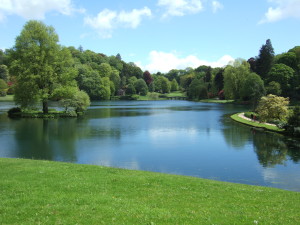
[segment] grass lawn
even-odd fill
[[[13,95],[7,95],[3,97],[0,97],[0,102],[5,101],[13,101]]]
[[[300,193],[270,188],[221,182],[189,177],[139,171],[135,171],[87,165],[17,159],[0,159],[1,170],[0,189],[1,202],[0,207],[0,224],[147,224],[286,224],[298,224],[300,220]]]
[[[168,97],[186,97],[185,93],[178,91],[173,92],[164,94],[163,94],[155,92],[147,92],[149,93],[145,96],[138,95],[134,95],[137,99],[138,100],[142,101],[157,100],[167,100]],[[164,96],[165,97],[160,97],[160,96]]]
[[[236,121],[247,125],[255,127],[262,128],[272,131],[279,132],[283,132],[284,130],[277,127],[278,126],[273,126],[257,122],[253,122],[253,121],[246,120],[238,116],[241,113],[237,113],[233,115],[232,114],[231,118]]]
[[[225,100],[211,99],[202,99],[204,100],[200,100],[200,102],[209,103],[232,103],[235,101],[233,100]]]

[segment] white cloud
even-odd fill
[[[44,19],[47,12],[56,11],[62,14],[66,15],[70,15],[73,11],[83,12],[85,9],[74,9],[71,0],[0,0],[0,21],[3,21],[7,15],[11,15],[15,14],[22,17],[26,19]]]
[[[193,14],[197,13],[203,9],[203,6],[201,0],[159,0],[157,4],[159,4],[157,5],[163,7],[167,10],[166,11],[163,15],[163,18],[165,18],[169,16],[183,16],[187,14]]]
[[[130,12],[121,11],[118,17],[119,22],[131,28],[136,28],[141,22],[141,20],[143,16],[150,17],[152,14],[150,9],[146,7],[144,7],[144,8],[140,10],[134,9]]]
[[[223,6],[220,2],[216,1],[212,1],[212,5],[213,13],[218,13],[216,12],[220,10],[223,9]]]
[[[275,4],[276,6],[275,8],[271,7],[268,10],[265,14],[264,18],[259,22],[260,24],[263,23],[275,22],[283,19],[290,18],[300,18],[300,0],[267,0],[271,3]]]
[[[169,71],[172,69],[184,69],[188,67],[196,68],[200,66],[201,65],[205,65],[213,67],[222,67],[226,65],[235,59],[228,55],[225,55],[218,60],[214,62],[210,62],[205,60],[202,60],[197,57],[193,55],[190,55],[185,57],[181,57],[179,56],[175,53],[170,53],[155,51],[151,51],[149,54],[149,58],[150,62],[148,65],[144,66],[139,62],[135,63],[145,70],[148,70],[153,73],[153,72],[157,72],[159,71],[164,73]]]
[[[144,9],[134,9],[130,12],[122,11],[118,13],[118,12],[107,9],[102,10],[104,11],[99,12],[97,16],[95,17],[86,17],[84,20],[85,24],[91,27],[97,31],[100,37],[105,38],[110,38],[112,35],[113,30],[119,27],[128,27],[133,29],[137,28],[140,24],[142,20],[142,17],[151,17],[152,14],[150,9],[147,7],[142,8]]]

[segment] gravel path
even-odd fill
[[[259,123],[261,122],[255,121],[245,116],[244,113],[241,113],[237,115],[239,116],[239,117],[246,120]],[[276,126],[275,127],[277,126],[275,124],[265,123],[261,123],[264,124],[272,126]]]

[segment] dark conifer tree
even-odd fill
[[[264,46],[263,44],[260,50],[259,55],[256,61],[256,72],[261,76],[263,80],[267,80],[266,79],[271,68],[273,64],[274,56],[274,50],[272,46],[271,41],[269,38]]]

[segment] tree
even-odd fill
[[[281,88],[280,84],[278,82],[272,81],[267,85],[266,90],[266,92],[267,94],[280,95],[282,91]]]
[[[136,93],[136,91],[134,85],[130,83],[127,88],[126,90],[126,94],[129,95],[137,94]]]
[[[175,78],[171,81],[171,91],[178,91],[179,87],[179,86]]]
[[[293,52],[289,52],[281,54],[275,57],[277,58],[276,63],[277,64],[284,64],[288,66],[294,70],[294,71],[298,71],[299,68],[298,67],[297,57],[295,53]]]
[[[290,82],[294,75],[294,70],[288,66],[284,64],[275,64],[272,68],[269,73],[269,82],[274,81],[278,82],[280,85],[284,96],[288,96],[288,92],[290,91],[291,86]]]
[[[265,92],[264,83],[260,76],[255,73],[250,73],[246,78],[244,84],[244,86],[242,90],[242,96],[243,100],[247,100],[252,101],[254,109],[256,107],[258,102],[261,97],[265,95]]]
[[[239,99],[242,97],[243,93],[242,93],[245,82],[247,77],[250,73],[250,66],[246,61],[241,59],[236,59],[238,60],[235,60],[232,66],[228,66],[225,68],[224,75],[224,90],[226,99]]]
[[[7,82],[9,77],[9,73],[8,69],[6,65],[0,65],[0,79],[2,79]]]
[[[121,61],[122,59],[120,54],[118,53],[116,56],[117,59]]]
[[[113,83],[114,84],[115,92],[111,94],[113,95],[118,91],[120,87],[121,79],[119,75],[119,71],[115,69],[113,69],[111,75],[110,74],[110,79]]]
[[[289,100],[288,98],[280,97],[275,95],[269,94],[269,95],[262,97],[260,101],[258,106],[257,111],[259,115],[260,121],[265,122],[271,120],[278,120],[283,121],[287,118],[288,114],[288,108]]]
[[[221,69],[216,75],[214,79],[214,84],[217,89],[218,92],[222,90],[224,87],[224,79],[223,72],[224,74],[224,69]]]
[[[210,67],[208,67],[205,73],[204,81],[206,82],[210,82],[212,77],[212,73],[211,72],[212,68]]]
[[[266,79],[269,72],[272,67],[274,58],[274,50],[272,46],[271,41],[269,38],[264,46],[263,44],[260,50],[259,55],[256,61],[256,71],[262,78],[264,80]]]
[[[143,78],[148,86],[152,83],[153,79],[149,71],[145,71],[143,74]]]
[[[0,96],[6,96],[6,90],[8,87],[7,83],[2,79],[0,79]]]
[[[112,72],[112,68],[111,68],[110,64],[106,63],[101,63],[99,67],[99,73],[101,77],[110,77]]]
[[[148,88],[146,83],[143,79],[139,79],[135,82],[134,86],[137,93],[144,96],[147,95],[148,91]]]
[[[207,88],[203,80],[198,79],[194,79],[191,83],[187,91],[187,95],[189,99],[193,100],[206,99],[208,98],[208,95]]]
[[[169,80],[165,77],[164,76],[160,76],[159,78],[161,82],[161,92],[164,93],[169,93],[171,89],[171,84]]]
[[[288,120],[288,124],[287,131],[296,136],[300,136],[300,106],[295,106],[297,107],[294,107],[292,114],[289,118]]]
[[[25,25],[20,35],[16,38],[16,42],[14,48],[12,68],[17,80],[15,88],[15,102],[23,107],[28,107],[34,105],[39,100],[41,100],[43,105],[43,112],[48,114],[48,102],[51,98],[56,87],[62,80],[64,84],[72,83],[76,75],[76,71],[68,68],[72,68],[72,58],[68,49],[63,49],[58,44],[58,36],[55,32],[54,28],[38,21],[28,21]]]

